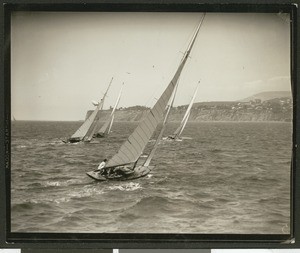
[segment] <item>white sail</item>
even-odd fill
[[[111,113],[109,118],[101,128],[98,132],[100,134],[109,134],[111,128],[113,123],[114,118],[114,114],[117,107],[119,103],[121,96],[124,83],[123,84],[119,93],[118,97]]]
[[[110,133],[114,119],[114,115],[112,115],[112,117],[109,128],[108,127],[107,134],[109,134]]]
[[[79,138],[82,139],[85,137],[94,121],[95,118],[97,114],[103,103],[103,101],[101,101],[94,111],[91,114],[84,122],[79,128],[71,137],[71,139]]]
[[[175,131],[173,135],[173,138],[179,137],[183,131],[189,118],[191,110],[192,107],[198,90],[198,87],[197,87],[191,100],[189,105],[183,118],[180,125]]]
[[[187,116],[178,134],[178,138],[180,136],[183,131],[185,127],[187,122],[190,115],[190,111],[187,115]]]
[[[173,105],[175,98],[178,85],[178,80],[176,86],[173,96],[173,97],[170,104],[167,109],[166,112],[164,120],[162,124],[162,128],[159,134],[151,151],[147,159],[144,164],[144,166],[149,166],[150,163],[155,153],[159,143],[162,138],[164,131],[166,127],[167,122],[170,112],[170,111],[173,106]]]
[[[164,114],[165,109],[172,95],[182,71],[188,58],[203,20],[204,15],[195,33],[187,50],[184,55],[178,68],[174,76],[169,84],[165,90],[151,110],[139,124],[132,134],[128,138],[123,144],[120,148],[118,152],[108,161],[106,167],[114,167],[131,163],[135,163],[141,155],[148,142],[150,138],[153,134],[157,126],[162,119]]]
[[[96,122],[95,120],[98,113],[98,111],[103,109],[104,101],[110,87],[113,80],[113,78],[112,78],[106,91],[103,96],[103,97],[95,109],[90,115],[84,122],[76,132],[72,135],[70,139],[74,139],[78,138],[81,140],[85,138],[86,136],[90,136],[90,133],[95,126]]]

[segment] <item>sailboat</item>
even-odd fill
[[[95,119],[98,113],[98,111],[103,109],[104,101],[113,80],[113,78],[112,78],[105,93],[104,94],[101,100],[96,104],[96,108],[95,109],[73,135],[69,138],[65,140],[61,140],[65,143],[74,143],[82,141],[88,138],[91,130],[92,130],[95,124],[96,124]]]
[[[99,138],[107,136],[110,133],[114,119],[114,117],[115,111],[119,103],[121,96],[124,83],[123,84],[120,91],[114,107],[113,108],[109,118],[106,122],[99,130],[97,129],[95,129],[95,133],[97,133],[93,135],[94,137]]]
[[[115,111],[119,103],[121,96],[124,83],[123,83],[120,91],[115,104],[109,117],[102,127],[99,120],[97,121],[89,134],[89,135],[86,140],[87,141],[91,141],[93,137],[94,138],[98,138],[105,137],[110,133],[114,119],[114,117]]]
[[[168,140],[181,140],[181,137],[180,137],[186,125],[189,118],[194,101],[198,90],[198,85],[191,100],[189,105],[181,122],[179,126],[172,135],[170,135],[164,139]],[[198,83],[199,85],[199,82]]]
[[[139,178],[145,176],[155,167],[149,165],[153,157],[159,141],[162,136],[162,131],[161,131],[151,152],[146,161],[142,165],[138,165],[138,162],[146,146],[158,125],[163,119],[164,115],[166,115],[165,111],[177,86],[179,78],[189,56],[205,16],[204,14],[180,63],[172,79],[160,97],[152,108],[138,125],[131,135],[127,139],[120,148],[118,152],[110,159],[109,159],[104,168],[91,171],[86,173],[90,177],[98,181],[115,180],[129,180]],[[167,117],[165,116],[163,127],[164,127]]]

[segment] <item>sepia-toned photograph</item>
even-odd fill
[[[291,16],[285,13],[115,12],[63,12],[13,11],[11,18],[11,232],[26,233],[147,233],[214,234],[291,234],[291,174],[293,119],[293,104],[291,80]]]

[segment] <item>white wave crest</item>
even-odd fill
[[[28,146],[24,145],[18,145],[17,148],[26,148]]]
[[[81,183],[82,181],[78,179],[68,179],[70,180],[62,181],[47,181],[44,183],[42,184],[45,186],[52,186],[56,187],[61,186],[67,186],[72,184]]]
[[[112,190],[129,191],[134,191],[142,188],[140,184],[139,183],[135,183],[132,182],[128,183],[127,183],[119,185],[110,186],[109,189]]]
[[[99,189],[96,187],[86,186],[81,189],[80,190],[76,189],[73,191],[66,193],[65,196],[58,198],[54,197],[56,196],[51,196],[39,198],[29,199],[25,201],[30,203],[35,204],[46,203],[44,204],[50,203],[54,203],[58,204],[62,203],[69,202],[73,199],[78,198],[88,197],[96,195],[99,195],[104,193],[104,190],[100,189]]]

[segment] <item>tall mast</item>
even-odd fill
[[[106,167],[114,167],[127,164],[134,163],[138,160],[159,123],[163,118],[166,107],[172,95],[182,71],[188,58],[202,23],[204,18],[205,14],[204,14],[198,27],[179,65],[177,70],[174,75],[169,84],[164,91],[153,107],[139,124],[131,135],[127,139],[120,148],[118,152],[107,163]]]
[[[102,110],[103,109],[104,101],[105,98],[112,83],[113,80],[113,76],[112,78],[105,93],[104,94],[102,100],[102,105],[100,109]]]
[[[117,107],[119,103],[121,97],[122,91],[124,84],[125,83],[123,83],[120,90],[118,97],[114,106],[108,120],[106,122],[101,128],[98,132],[98,133],[103,134],[109,134],[114,118],[114,114]]]
[[[199,87],[200,81],[199,81],[193,96],[188,107],[184,116],[181,122],[179,127],[176,130],[173,135],[173,138],[175,138],[179,136],[180,136],[184,129],[190,115],[191,109],[193,105],[194,101],[196,97],[197,92]]]
[[[77,131],[84,135],[80,138],[83,139],[88,140],[92,139],[89,137],[93,135],[95,130],[96,130],[98,120],[97,117],[99,111],[102,110],[103,110],[104,100],[107,95],[109,89],[113,80],[113,76],[102,98],[98,104],[96,108],[92,114],[91,114],[87,120],[88,124],[87,122],[84,127],[80,127],[83,129]],[[72,136],[73,137],[76,133]],[[84,128],[84,132],[83,130]]]
[[[189,56],[193,46],[198,34],[203,22],[204,18],[206,14],[207,13],[204,13],[200,22],[196,30],[188,47],[186,51],[182,61],[186,60]]]

